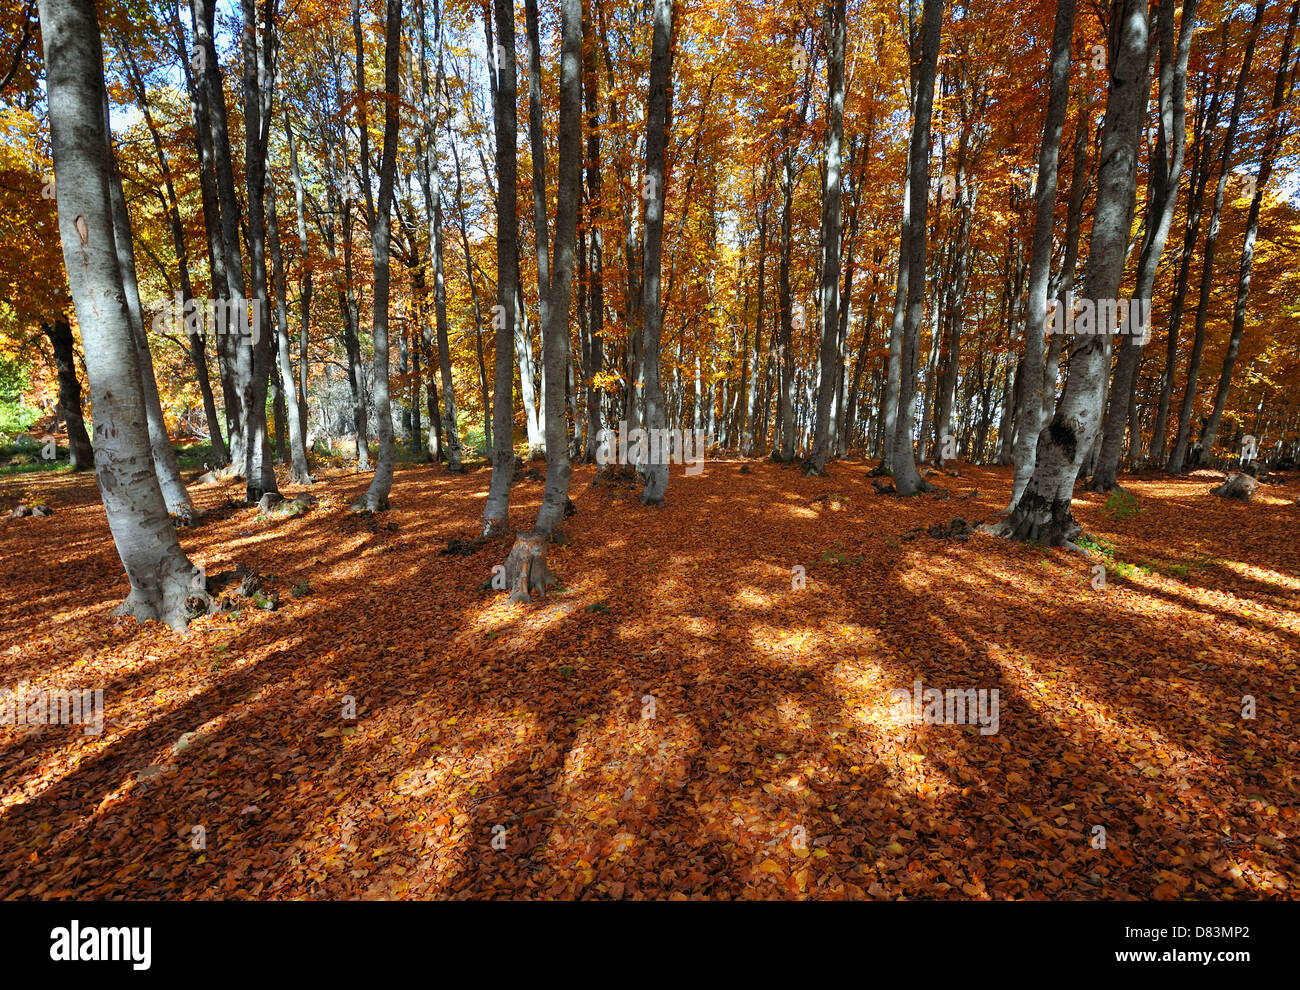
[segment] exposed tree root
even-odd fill
[[[515,543],[505,562],[505,582],[512,602],[531,602],[536,598],[544,598],[548,587],[558,583],[546,564],[546,551],[551,535],[544,530],[534,530],[529,532],[517,534]]]

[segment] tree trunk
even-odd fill
[[[194,301],[188,255],[170,163],[150,107],[145,86],[130,45],[124,39],[121,45],[128,80],[135,93],[154,147],[165,190],[167,216],[177,259],[182,305],[186,306]],[[197,382],[202,400],[214,459],[223,463],[227,456],[207,367],[203,331],[197,320],[186,319],[186,329]]]
[[[449,343],[444,265],[443,220],[438,145],[438,110],[433,104],[442,106],[443,62],[442,14],[440,0],[435,0],[433,4],[437,51],[437,73],[433,98],[431,102],[425,53],[426,37],[422,3],[418,20],[419,64],[423,110],[425,116],[426,154],[421,161],[421,181],[430,227],[430,250],[433,277],[435,329],[442,387],[442,412],[441,433],[450,473],[463,473],[462,450],[458,435],[457,413]],[[450,135],[450,120],[445,120],[446,125]]]
[[[495,71],[494,102],[495,159],[497,176],[497,282],[498,302],[494,309],[495,351],[493,419],[492,471],[488,497],[483,510],[482,536],[494,536],[508,529],[509,494],[513,471],[513,366],[512,347],[517,317],[515,309],[519,278],[517,256],[518,233],[517,194],[515,24],[513,4],[510,0],[492,0],[497,40],[492,58]]]
[[[1269,126],[1255,182],[1245,233],[1239,269],[1237,292],[1234,308],[1232,330],[1222,367],[1212,411],[1199,443],[1203,458],[1212,453],[1220,422],[1227,402],[1233,370],[1242,338],[1250,289],[1251,273],[1263,194],[1269,182],[1282,128],[1281,108],[1286,100],[1290,86],[1287,80],[1288,65],[1300,7],[1296,2],[1292,7],[1275,79],[1271,105],[1272,122]]]
[[[1147,78],[1149,33],[1147,0],[1111,0],[1108,100],[1102,130],[1098,193],[1084,289],[1085,301],[1114,299],[1122,277],[1135,203],[1137,165],[1140,155],[1141,125],[1148,98]],[[1034,472],[1010,516],[994,530],[1013,539],[1059,545],[1071,541],[1080,529],[1070,513],[1075,479],[1096,438],[1109,367],[1110,341],[1108,336],[1090,335],[1081,343],[1075,339],[1065,390],[1054,416],[1039,440]]]
[[[557,207],[553,261],[549,286],[539,284],[539,295],[547,298],[542,336],[543,340],[545,423],[547,470],[543,500],[534,531],[557,536],[569,501],[570,464],[566,407],[567,368],[571,353],[570,321],[572,277],[574,265],[577,213],[581,194],[582,166],[581,114],[582,110],[582,27],[581,0],[562,0],[560,90],[557,191]],[[537,224],[545,228],[544,212]],[[539,247],[539,257],[546,250]]]
[[[245,166],[249,259],[251,278],[251,377],[241,384],[245,418],[246,458],[246,500],[248,505],[257,505],[265,494],[278,495],[266,415],[267,388],[271,369],[270,311],[266,259],[266,228],[264,199],[266,179],[267,133],[262,121],[268,118],[273,89],[270,71],[270,54],[275,28],[270,20],[265,25],[265,35],[259,52],[256,5],[254,0],[242,0],[244,30],[242,39],[245,134]],[[268,18],[274,12],[268,7]]]
[[[39,9],[43,40],[60,235],[67,274],[84,342],[95,425],[95,465],[110,529],[131,585],[130,594],[114,614],[161,620],[179,631],[187,625],[187,597],[203,595],[202,583],[193,587],[199,573],[182,552],[150,456],[150,442],[142,379],[120,272],[110,191],[110,148],[99,23],[92,0],[40,0]]]
[[[1057,0],[1050,67],[1049,99],[1039,154],[1034,237],[1029,270],[1027,307],[1025,325],[1025,357],[1015,416],[1018,433],[1013,455],[1013,491],[1007,510],[1014,508],[1033,473],[1044,404],[1045,334],[1054,222],[1057,193],[1059,152],[1064,121],[1069,99],[1069,67],[1076,0]]]
[[[582,23],[583,45],[583,87],[587,123],[586,176],[588,201],[590,205],[588,255],[588,349],[585,369],[587,416],[585,459],[594,462],[600,439],[602,424],[601,401],[604,389],[594,380],[604,369],[604,343],[603,339],[604,311],[602,206],[603,188],[601,172],[601,138],[598,108],[598,90],[596,66],[597,41],[593,33],[590,17],[584,14]]]
[[[154,469],[169,512],[187,526],[194,521],[195,514],[192,502],[180,474],[161,405],[139,294],[131,229],[119,170],[111,145],[106,149],[109,178],[109,193],[120,282],[124,292],[131,336],[137,352],[137,367],[140,373]],[[104,112],[103,129],[112,142],[106,90],[103,99]]]
[[[248,307],[239,241],[239,207],[235,189],[224,92],[214,37],[215,0],[193,0],[199,67],[206,100],[208,128],[211,138],[214,174],[221,221],[220,238],[222,261],[226,276],[227,320],[232,315],[246,312]],[[229,427],[230,472],[242,476],[246,474],[248,451],[246,430],[245,391],[250,386],[253,373],[252,350],[242,345],[228,324],[216,329],[231,354],[231,375],[223,390]]]
[[[840,318],[841,204],[841,183],[845,90],[846,0],[827,0],[825,22],[828,47],[828,126],[825,141],[825,181],[823,191],[821,226],[822,256],[821,289],[821,306],[823,323],[820,353],[820,369],[814,440],[807,468],[810,473],[824,475],[827,456],[834,439],[831,423],[832,403],[837,384]]]
[[[1138,304],[1137,312],[1148,312],[1158,269],[1174,214],[1185,158],[1185,137],[1186,73],[1198,0],[1184,0],[1181,27],[1177,34],[1176,50],[1172,3],[1161,3],[1158,16],[1160,63],[1160,124],[1151,158],[1151,192],[1133,302]],[[1137,372],[1150,327],[1137,334],[1131,326],[1125,334],[1111,384],[1108,409],[1097,465],[1089,488],[1103,493],[1118,487],[1118,475],[1129,408],[1134,403]]]
[[[300,281],[300,300],[298,406],[301,434],[306,438],[308,418],[308,339],[313,291],[313,282],[308,253],[308,239],[305,206],[305,191],[298,161],[296,140],[286,108],[284,115],[285,130],[289,148],[290,174],[294,186],[301,276]]]
[[[389,378],[389,362],[390,222],[395,176],[399,119],[399,62],[401,55],[402,0],[386,0],[385,43],[384,127],[381,153],[379,194],[371,224],[374,281],[373,330],[375,365],[374,407],[378,424],[378,455],[375,473],[367,492],[353,504],[353,508],[373,512],[387,510],[394,470],[394,450]]]
[[[660,352],[663,317],[660,292],[661,259],[665,193],[664,165],[670,114],[668,91],[672,65],[673,0],[653,0],[653,39],[650,68],[647,119],[645,188],[647,194],[645,208],[643,267],[643,314],[644,342],[643,360],[645,424],[647,430],[663,431],[665,427],[664,395],[660,379]],[[641,499],[643,505],[662,506],[668,485],[667,456],[661,456],[644,466],[645,478]]]
[[[54,355],[59,385],[57,415],[66,425],[68,435],[69,463],[73,470],[83,470],[94,466],[93,450],[84,423],[80,386],[76,374],[74,340],[70,324],[65,315],[61,315],[51,324],[42,324],[42,331],[50,342]]]
[[[1182,473],[1190,439],[1192,414],[1194,407],[1213,282],[1213,269],[1226,186],[1230,173],[1231,159],[1253,55],[1262,25],[1266,0],[1258,0],[1235,88],[1232,108],[1220,155],[1219,174],[1204,250],[1199,299],[1186,390],[1180,410],[1176,439],[1167,469],[1172,474]]]
[[[272,275],[276,300],[276,347],[281,399],[285,403],[289,442],[292,480],[297,484],[310,484],[312,480],[308,468],[302,424],[291,358],[286,298],[287,292],[284,267],[280,244],[276,196],[274,185],[269,185],[267,193],[268,240],[272,258]],[[281,429],[281,423],[277,421],[277,437]]]
[[[906,497],[931,488],[920,476],[916,468],[913,438],[913,407],[916,391],[920,328],[923,319],[926,283],[927,219],[929,191],[929,151],[933,97],[943,11],[943,0],[924,0],[917,64],[915,109],[909,147],[911,205],[908,255],[909,279],[902,337],[897,419],[893,444],[893,473],[898,494]]]

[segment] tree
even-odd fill
[[[492,313],[495,336],[492,471],[488,497],[484,505],[482,537],[498,536],[508,528],[509,495],[513,472],[513,345],[519,277],[518,271],[516,66],[513,4],[507,0],[492,0],[497,42],[490,49],[494,79],[493,102],[496,165],[497,303]]]
[[[1084,306],[1115,299],[1119,288],[1135,206],[1137,165],[1140,153],[1141,123],[1148,97],[1147,77],[1149,24],[1147,0],[1111,0],[1108,63],[1110,69],[1106,109],[1102,127],[1098,193],[1083,293]],[[1055,545],[1069,543],[1080,530],[1071,513],[1073,487],[1081,464],[1096,437],[1110,357],[1110,336],[1092,334],[1073,341],[1066,387],[1052,419],[1039,438],[1034,471],[1022,495],[1007,519],[993,527],[994,531],[1009,538]]]
[[[1294,87],[1295,75],[1288,76],[1288,67],[1300,9],[1300,2],[1292,4],[1275,79],[1270,107],[1273,118],[1269,126],[1254,183],[1239,267],[1231,334],[1221,370],[1213,407],[1198,444],[1202,458],[1212,452],[1228,397],[1232,375],[1243,335],[1262,200],[1271,177],[1274,162],[1286,118],[1282,112]]]
[[[545,318],[542,329],[543,340],[545,423],[547,470],[544,497],[534,530],[556,535],[566,512],[571,468],[568,449],[568,428],[565,414],[566,374],[571,352],[570,325],[572,275],[574,264],[577,213],[581,190],[582,151],[581,132],[582,92],[581,54],[582,50],[581,0],[562,0],[559,134],[558,143],[557,207],[553,261],[549,285],[539,284],[539,297],[546,296]]]
[[[68,436],[70,465],[75,471],[93,467],[93,449],[84,424],[81,396],[81,388],[76,373],[74,341],[71,327],[65,315],[61,315],[51,323],[42,324],[42,329],[50,343],[55,360],[59,386],[59,393],[57,410],[59,418],[65,423]]]
[[[1045,352],[1044,341],[1057,188],[1059,150],[1069,95],[1069,66],[1076,0],[1057,0],[1049,73],[1050,79],[1048,103],[1039,153],[1034,234],[1028,281],[1028,295],[1025,325],[1025,348],[1021,383],[1015,410],[1017,437],[1014,450],[1013,487],[1008,513],[1014,508],[1033,472],[1038,439],[1043,416],[1045,385]]]
[[[385,43],[384,126],[378,199],[370,219],[374,278],[373,329],[375,360],[374,406],[378,422],[379,449],[375,473],[367,492],[353,504],[353,508],[373,512],[387,510],[394,469],[394,447],[389,382],[389,333],[388,314],[390,290],[390,226],[396,163],[399,119],[398,74],[401,45],[402,0],[386,0]]]
[[[828,125],[825,143],[825,172],[821,228],[822,251],[821,304],[823,327],[820,354],[820,377],[817,401],[815,438],[808,466],[810,473],[824,474],[828,450],[832,441],[830,419],[837,380],[836,371],[839,365],[838,345],[840,324],[841,190],[842,149],[844,128],[846,20],[846,0],[827,0],[825,20],[828,50]]]
[[[1248,75],[1264,18],[1264,0],[1259,0],[1256,5],[1234,93],[1233,102],[1219,157],[1219,175],[1204,247],[1199,300],[1196,317],[1193,344],[1184,396],[1179,415],[1177,433],[1167,470],[1173,474],[1181,473],[1190,441],[1191,421],[1204,345],[1213,282],[1214,264],[1226,187],[1230,174],[1230,165],[1241,114]]]
[[[642,276],[644,349],[643,360],[646,429],[662,437],[665,424],[664,395],[661,382],[661,339],[663,324],[660,285],[665,193],[665,150],[667,145],[670,113],[668,87],[672,64],[673,0],[655,0],[653,10],[653,44],[651,56],[647,110],[646,163],[644,178],[645,200],[643,272]],[[644,466],[644,482],[641,498],[642,505],[662,506],[668,485],[667,453],[662,450]]]
[[[1185,159],[1186,74],[1198,0],[1185,0],[1175,53],[1174,6],[1171,0],[1161,0],[1158,17],[1160,70],[1159,81],[1159,125],[1156,144],[1151,156],[1151,193],[1133,300],[1139,305],[1133,312],[1149,311],[1158,267],[1172,222]],[[1120,348],[1109,396],[1109,404],[1098,461],[1090,487],[1094,491],[1109,491],[1117,487],[1120,459],[1130,405],[1134,400],[1137,370],[1149,330],[1145,327],[1140,334],[1130,327]]]
[[[85,348],[94,419],[96,474],[114,541],[131,585],[130,594],[114,614],[161,620],[178,630],[187,624],[187,598],[204,592],[195,582],[197,571],[181,549],[152,462],[143,384],[120,272],[110,191],[109,139],[100,30],[93,0],[42,0],[39,5],[45,58],[60,232],[66,268]]]
[[[913,431],[920,325],[923,318],[926,284],[927,217],[929,193],[929,151],[934,87],[943,11],[943,0],[924,0],[916,63],[915,102],[909,152],[910,227],[906,233],[909,275],[902,334],[897,420],[894,433],[892,467],[898,494],[908,496],[932,488],[919,475],[915,462]]]

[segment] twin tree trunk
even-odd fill
[[[1148,98],[1147,78],[1149,29],[1147,0],[1113,0],[1111,9],[1110,74],[1107,104],[1102,130],[1097,199],[1083,297],[1094,302],[1115,298],[1121,281],[1134,208],[1142,121]],[[1035,467],[1026,489],[1007,519],[993,530],[1010,538],[1059,545],[1069,542],[1079,530],[1071,514],[1073,487],[1081,464],[1096,439],[1110,362],[1110,337],[1092,334],[1073,344],[1066,387],[1052,421],[1039,438]]]
[[[116,611],[143,619],[158,619],[179,630],[186,626],[186,598],[203,591],[199,573],[182,551],[152,461],[143,382],[119,265],[110,188],[111,169],[100,30],[93,0],[41,0],[39,7],[44,49],[60,235],[68,277],[83,339],[93,408],[97,478],[113,538],[131,585],[130,594]]]
[[[1034,470],[1036,449],[1042,422],[1046,387],[1044,338],[1057,190],[1059,152],[1069,93],[1069,66],[1076,0],[1058,0],[1055,18],[1050,70],[1049,99],[1038,163],[1037,196],[1034,235],[1029,274],[1025,329],[1025,356],[1021,370],[1015,417],[1017,433],[1013,457],[1013,491],[1007,511],[1015,507]]]

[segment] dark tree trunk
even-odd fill
[[[76,374],[74,340],[70,324],[66,317],[61,315],[51,324],[42,324],[42,331],[50,342],[54,355],[59,385],[57,412],[59,418],[65,423],[68,436],[70,466],[76,471],[94,467],[93,450],[84,423],[80,385]]]

